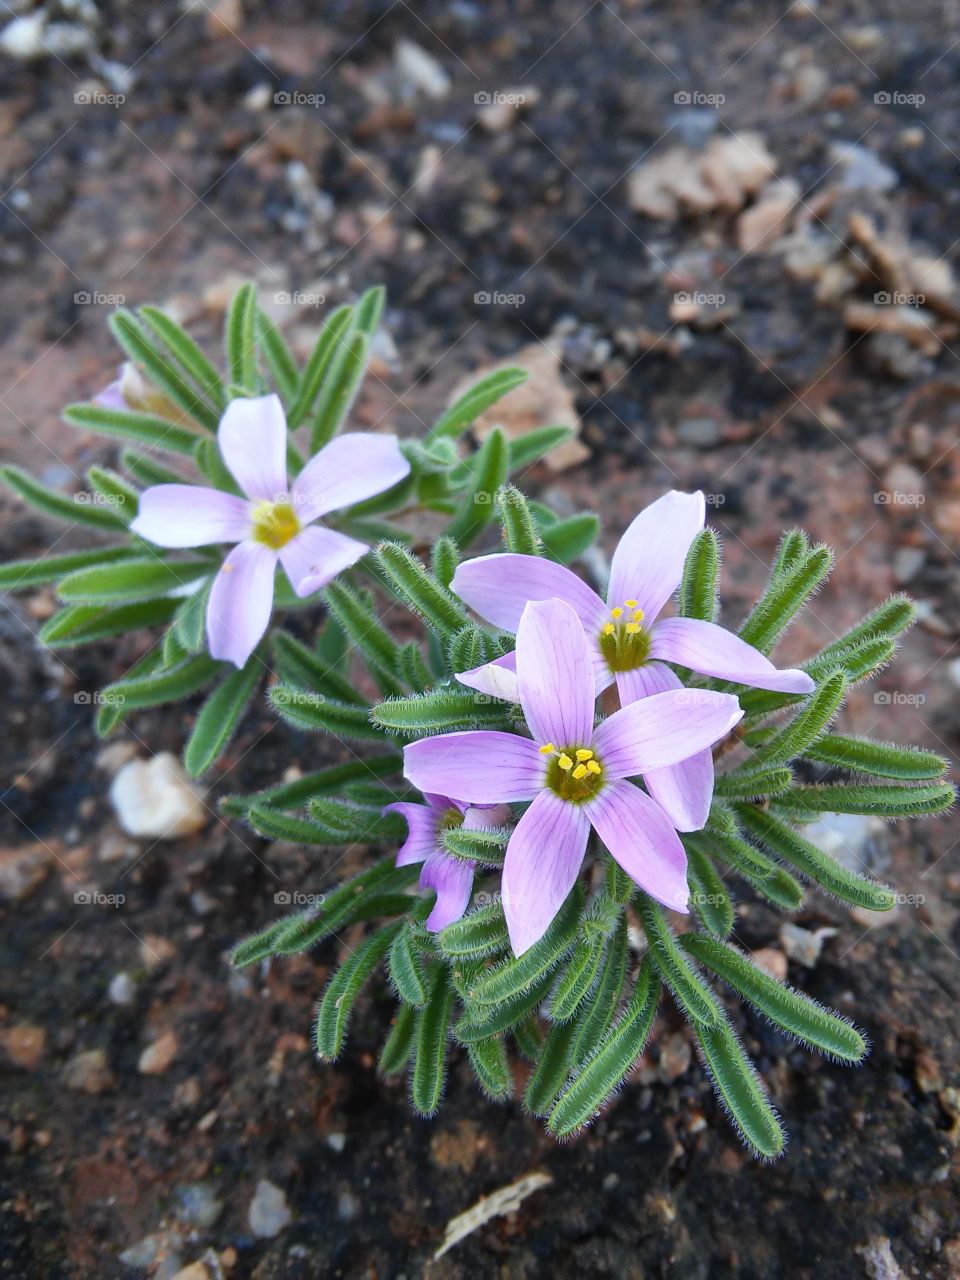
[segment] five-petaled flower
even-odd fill
[[[513,952],[520,956],[540,939],[568,894],[580,870],[592,826],[611,854],[642,889],[677,911],[687,911],[686,855],[673,825],[658,804],[628,778],[674,764],[722,738],[743,716],[735,696],[699,690],[670,690],[634,701],[595,726],[596,684],[590,643],[576,612],[560,598],[527,603],[518,624],[516,654],[518,697],[531,738],[500,731],[463,731],[415,741],[404,748],[404,775],[422,791],[469,797],[475,805],[532,801],[517,823],[507,846],[502,882],[502,898]]]
[[[454,827],[472,830],[492,829],[505,825],[511,816],[507,805],[470,806],[445,796],[424,792],[425,804],[398,802],[387,805],[382,812],[396,812],[403,816],[408,826],[408,837],[396,856],[397,867],[423,862],[419,883],[421,888],[436,890],[436,901],[425,923],[429,930],[438,931],[463,916],[470,899],[476,863],[447,854],[442,842],[442,831]]]
[[[207,635],[211,655],[243,667],[267,628],[272,608],[275,570],[279,560],[296,594],[302,598],[321,588],[369,551],[366,544],[313,522],[331,511],[358,503],[392,487],[406,476],[410,468],[394,437],[357,433],[341,435],[322,448],[288,485],[286,456],[288,435],[284,410],[277,395],[231,401],[218,427],[218,441],[223,460],[245,497],[202,486],[166,484],[149,488],[141,495],[139,512],[131,527],[136,534],[163,547],[188,548],[218,543],[235,543],[214,580],[207,609]]]
[[[486,621],[507,631],[515,631],[527,602],[555,598],[563,599],[576,611],[589,638],[598,692],[616,682],[622,706],[644,697],[684,687],[669,662],[705,675],[763,689],[801,694],[813,691],[813,681],[802,670],[778,670],[762,653],[727,630],[710,622],[678,617],[657,618],[680,584],[687,552],[705,520],[704,494],[671,491],[640,512],[627,529],[613,555],[606,603],[570,569],[540,557],[509,553],[477,557],[458,566],[451,588]],[[675,765],[643,771],[646,788],[681,831],[697,831],[707,822],[715,778],[711,751],[695,752]],[[464,684],[495,696],[516,700],[515,654],[509,654],[495,662],[457,676]]]

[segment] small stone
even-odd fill
[[[38,843],[30,845],[0,850],[0,900],[17,903],[25,900],[42,884],[50,870],[51,852],[45,845]]]
[[[248,1212],[248,1220],[251,1231],[257,1238],[274,1238],[289,1225],[292,1219],[292,1214],[287,1203],[285,1192],[274,1184],[267,1180],[259,1180]]]
[[[207,13],[207,32],[213,38],[218,38],[229,35],[235,35],[242,30],[244,22],[244,14],[242,5],[239,0],[215,0],[205,6]]]
[[[104,1049],[95,1049],[75,1054],[65,1066],[63,1070],[63,1081],[67,1088],[95,1095],[103,1093],[113,1086],[114,1079],[108,1067],[108,1059]]]
[[[721,427],[714,418],[695,418],[682,421],[677,428],[677,438],[680,443],[699,448],[708,448],[717,445],[721,439]]]
[[[171,1278],[171,1280],[211,1280],[211,1273],[206,1265],[201,1261],[196,1261],[177,1271]]]
[[[769,184],[759,196],[757,202],[742,212],[737,220],[737,234],[739,249],[744,253],[754,253],[766,248],[781,237],[788,228],[790,216],[800,197],[799,185],[794,180],[778,180]]]
[[[856,1250],[863,1259],[865,1272],[869,1280],[904,1280],[902,1272],[893,1253],[890,1239],[886,1237],[872,1239],[869,1244]]]
[[[148,971],[153,972],[164,966],[175,954],[176,948],[169,940],[158,935],[148,934],[142,939],[139,950],[141,960]]]
[[[216,1222],[223,1210],[223,1201],[217,1197],[211,1183],[199,1182],[178,1187],[176,1195],[179,1205],[179,1217],[186,1224],[203,1230],[208,1229]]]
[[[912,581],[924,566],[926,557],[923,549],[914,547],[904,547],[897,550],[893,558],[892,566],[894,578],[899,585],[904,585]]]
[[[206,826],[209,814],[203,802],[203,792],[191,781],[179,761],[171,752],[161,752],[148,760],[136,759],[123,766],[111,785],[109,796],[124,830],[134,836],[170,839],[196,834]]]
[[[777,981],[782,982],[786,980],[788,972],[788,960],[783,951],[775,948],[761,948],[751,953],[750,958],[757,967]]]
[[[339,1194],[337,1204],[337,1216],[343,1220],[349,1220],[355,1218],[359,1215],[361,1208],[361,1204],[357,1196],[348,1190],[344,1190]]]
[[[120,972],[112,978],[108,988],[108,997],[113,1004],[122,1007],[132,1006],[135,1001],[137,988],[131,976],[125,972]]]
[[[168,1029],[143,1050],[138,1061],[138,1069],[142,1074],[153,1075],[162,1074],[168,1070],[176,1056],[178,1048],[178,1041],[175,1033],[172,1029]]]
[[[0,1045],[13,1064],[27,1071],[32,1071],[38,1066],[43,1056],[46,1044],[46,1032],[44,1028],[27,1024],[16,1024],[0,1032]]]
[[[676,1080],[688,1070],[691,1062],[692,1053],[689,1040],[681,1031],[668,1034],[661,1042],[658,1069],[659,1078],[666,1083]]]
[[[408,39],[402,39],[397,42],[394,52],[395,69],[408,93],[420,93],[434,100],[442,99],[448,94],[451,86],[451,80],[443,65],[431,54],[420,45]]]
[[[888,828],[882,819],[872,816],[849,814],[825,814],[814,822],[804,826],[804,837],[847,869],[859,873],[882,870],[885,859],[885,836]]]
[[[898,173],[882,162],[875,153],[857,143],[838,141],[831,145],[829,154],[832,163],[840,171],[842,186],[849,190],[878,192],[883,193],[892,190],[899,182]]]
[[[913,507],[914,511],[917,505],[922,505],[925,497],[925,484],[923,476],[916,468],[906,463],[896,463],[888,469],[883,478],[883,493],[890,500],[888,505]]]
[[[947,539],[953,542],[960,541],[960,501],[953,500],[937,503],[934,512],[934,522],[939,532]]]
[[[328,1146],[333,1150],[340,1153],[345,1149],[346,1143],[346,1134],[339,1132],[335,1132],[327,1135],[326,1141]]]
[[[477,114],[478,124],[488,133],[495,134],[505,131],[516,123],[522,111],[532,108],[540,98],[539,90],[527,87],[507,90],[490,96],[491,100],[480,105]]]
[[[960,688],[960,657],[952,659],[947,667],[947,672],[950,679],[957,688]]]
[[[45,56],[48,51],[43,41],[44,30],[47,19],[45,9],[41,8],[33,13],[16,18],[6,26],[0,34],[0,51],[17,60],[28,61]]]
[[[111,775],[116,774],[122,767],[136,756],[137,748],[135,741],[125,739],[120,739],[108,744],[99,751],[95,758],[95,764],[97,768]]]
[[[826,927],[811,931],[787,921],[781,926],[780,933],[781,944],[788,958],[811,969],[817,962],[822,951],[824,941],[836,935],[837,929]]]

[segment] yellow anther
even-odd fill
[[[588,769],[586,764],[581,763],[574,768],[571,776],[578,781],[587,776]]]
[[[539,748],[540,753],[546,755],[551,754],[555,751],[555,747],[553,743],[547,743]]]
[[[611,609],[610,613],[612,618],[616,620],[620,618],[624,612],[623,608],[618,606]]]
[[[635,599],[629,599],[625,601],[626,608],[635,609],[638,605],[638,601]]]
[[[575,754],[578,762],[584,762],[593,758],[594,754],[593,749],[581,748],[576,750]]]
[[[640,608],[636,608],[633,612],[633,620],[639,623],[643,621],[645,616],[644,611]]]
[[[640,626],[638,622],[629,622],[625,628],[627,634],[637,634],[640,630]]]
[[[602,629],[602,633],[607,636],[613,635],[616,629],[614,622],[607,622]]]
[[[558,762],[559,767],[565,771],[568,771],[572,769],[574,763],[570,756],[563,752],[559,757]]]
[[[598,775],[602,772],[601,764],[594,759],[592,759],[587,762],[586,767],[591,774]]]

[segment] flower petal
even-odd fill
[[[397,853],[396,865],[400,867],[424,861],[438,850],[439,834],[443,817],[443,810],[432,806],[406,802],[396,802],[387,805],[382,809],[383,814],[394,812],[399,814],[407,821],[408,837]]]
[[[682,618],[668,618],[657,624],[652,631],[651,658],[677,663],[702,674],[754,687],[781,692],[802,694],[811,692],[815,686],[808,674],[796,669],[778,670],[764,655],[732,633],[717,625],[704,621]]]
[[[636,599],[646,615],[646,626],[651,625],[680,583],[687,552],[695,536],[704,527],[705,501],[702,492],[688,493],[670,491],[640,512],[627,529],[613,555],[608,596],[609,606],[623,606],[627,599]]]
[[[118,377],[106,386],[93,397],[92,403],[100,407],[113,410],[128,410],[129,406],[123,394],[122,387],[122,378]]]
[[[251,530],[251,507],[245,499],[212,488],[182,484],[163,484],[146,489],[140,496],[138,513],[130,527],[134,533],[160,546],[175,548],[197,547],[220,542],[238,542],[243,540]]]
[[[502,881],[502,899],[512,950],[519,957],[541,938],[561,907],[576,880],[584,857],[590,826],[585,807],[562,800],[552,792],[544,790],[540,793],[520,819],[507,846]]]
[[[437,900],[425,923],[428,930],[437,931],[458,920],[463,916],[469,903],[474,877],[475,865],[472,861],[460,859],[444,853],[435,853],[428,858],[422,870],[419,883],[422,888],[433,888],[437,894]]]
[[[293,482],[292,490],[295,509],[302,523],[308,523],[329,512],[351,506],[391,488],[409,474],[410,467],[394,436],[368,433],[349,433],[338,437],[322,448],[307,464]]]
[[[285,414],[280,400],[275,394],[261,397],[233,399],[227,408],[218,427],[218,442],[224,461],[242,490],[251,500],[276,502],[288,497],[286,461],[287,429]]]
[[[212,657],[232,662],[238,667],[243,667],[266,630],[269,623],[272,607],[276,553],[264,546],[251,542],[241,542],[232,549],[214,580],[207,608],[207,630],[209,651]]]
[[[558,599],[566,601],[577,613],[588,632],[598,631],[606,611],[601,598],[570,569],[540,557],[511,553],[503,553],[476,558],[458,566],[450,588],[488,623],[516,633],[525,605],[531,601]]]
[[[461,673],[456,673],[455,678],[464,685],[488,696],[514,703],[519,702],[519,686],[516,673],[516,655],[514,651],[490,662]]]
[[[679,832],[701,830],[706,823],[712,801],[715,775],[712,750],[707,748],[674,765],[644,771],[642,776],[648,791]],[[649,662],[634,670],[617,674],[617,683],[622,705],[656,693],[685,687],[675,673],[662,663]]]
[[[303,529],[279,551],[279,558],[296,594],[302,598],[323,587],[344,570],[354,564],[370,550],[367,545],[346,535],[321,526],[311,525]]]
[[[520,700],[528,726],[538,746],[553,742],[557,747],[581,746],[592,741],[596,690],[591,649],[581,622],[572,607],[560,599],[529,603],[524,610],[517,633],[517,670]]]
[[[743,716],[737,697],[703,690],[679,689],[642,698],[623,707],[600,724],[594,733],[594,747],[606,777],[612,779],[634,776],[650,770],[674,764],[695,754],[722,738]]]
[[[689,894],[686,875],[686,853],[669,819],[652,799],[631,782],[619,781],[606,787],[584,807],[589,813],[589,818],[609,852],[633,880],[645,891],[671,909],[682,912],[687,912]]]
[[[535,743],[526,738],[506,732],[481,730],[452,733],[419,740],[404,747],[404,773],[407,779],[421,791],[437,792],[457,797],[470,804],[494,804],[531,799],[543,787],[546,764]]]

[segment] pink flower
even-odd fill
[[[438,931],[463,916],[470,899],[476,863],[447,854],[441,839],[442,830],[451,827],[462,827],[467,830],[489,829],[505,825],[511,816],[507,805],[473,807],[437,794],[425,793],[426,804],[398,802],[387,805],[382,812],[398,812],[408,823],[408,837],[398,853],[396,864],[402,866],[423,862],[419,887],[435,889],[437,900],[425,924],[429,930]]]
[[[598,693],[616,682],[622,706],[647,696],[684,687],[667,663],[674,663],[702,674],[760,688],[800,694],[812,691],[814,682],[802,670],[778,670],[763,654],[717,624],[691,619],[657,617],[680,583],[687,552],[705,520],[704,494],[671,491],[643,510],[628,527],[614,554],[606,603],[570,569],[539,557],[502,553],[473,559],[458,566],[451,588],[486,621],[505,630],[515,631],[528,600],[563,599],[576,611],[589,638]],[[712,752],[702,750],[672,766],[644,771],[645,786],[681,831],[700,830],[706,821],[712,799],[714,779]],[[462,683],[494,696],[516,701],[515,660],[512,653],[491,664],[457,675]]]
[[[595,726],[596,684],[590,643],[574,610],[559,598],[526,604],[518,623],[516,655],[518,696],[531,738],[499,731],[457,732],[416,741],[404,747],[404,776],[422,791],[469,797],[473,805],[533,801],[517,823],[507,846],[502,883],[503,904],[513,951],[520,956],[542,936],[570,891],[581,867],[592,826],[611,854],[640,887],[675,910],[687,911],[686,855],[673,825],[656,801],[627,779],[672,765],[722,738],[743,716],[735,696],[699,690],[673,690],[636,700]]]
[[[283,408],[277,395],[231,401],[219,425],[218,440],[222,457],[245,497],[206,487],[179,484],[154,486],[143,493],[132,531],[164,548],[191,548],[217,543],[234,543],[213,583],[207,610],[207,631],[210,655],[243,667],[267,628],[272,608],[275,570],[279,560],[296,594],[302,598],[321,588],[367,553],[366,544],[315,523],[320,515],[358,503],[395,485],[410,472],[394,437],[356,433],[341,435],[319,451],[289,486],[286,467],[287,427]]]

